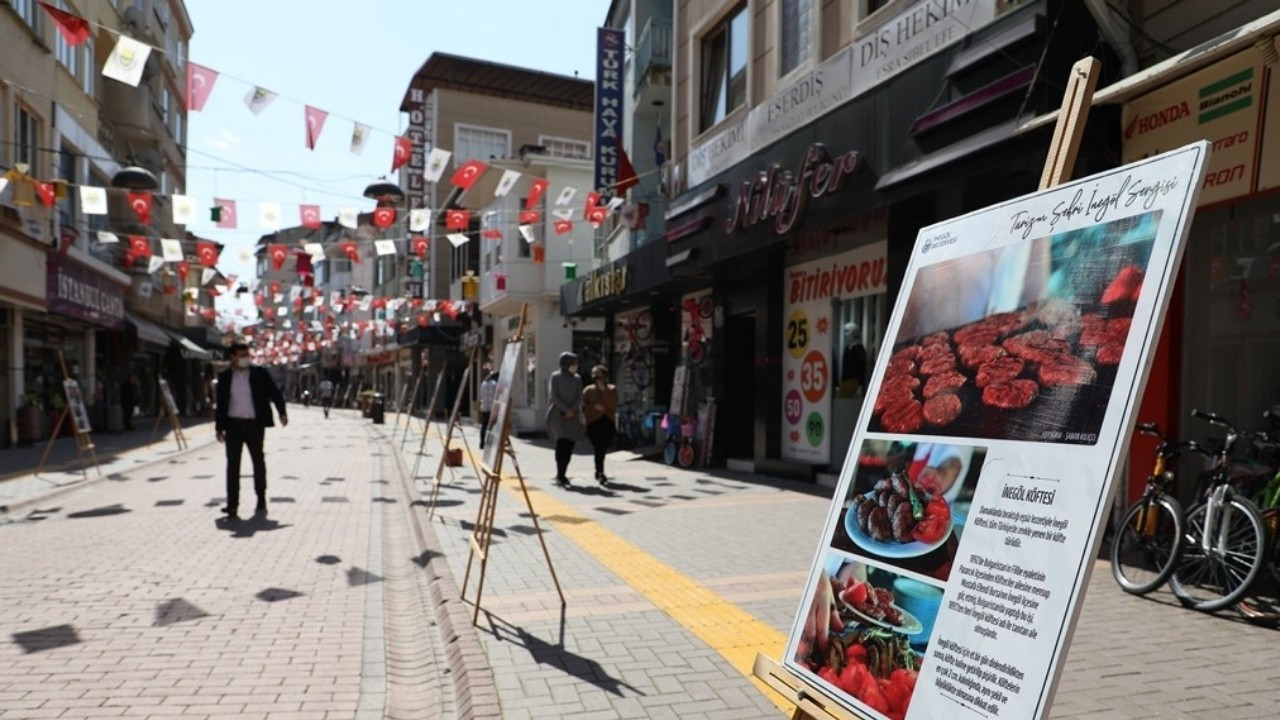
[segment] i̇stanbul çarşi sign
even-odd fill
[[[924,228],[918,236],[821,537],[820,544],[783,659],[785,666],[861,715],[876,718],[1038,718],[1046,716],[1098,546],[1111,491],[1133,424],[1180,262],[1209,146],[1203,142]]]

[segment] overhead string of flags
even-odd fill
[[[507,197],[523,179],[528,181],[522,209],[479,212],[480,230],[471,230],[473,212],[463,209],[443,209],[439,212],[448,242],[458,247],[476,237],[500,240],[513,223],[524,241],[533,245],[540,241],[532,228],[544,220],[539,205],[548,194],[549,180],[510,169],[492,168],[483,161],[472,159],[459,164],[447,180],[457,188],[470,191],[489,170],[502,173],[493,188],[493,198]],[[81,210],[85,215],[107,215],[109,193],[124,194],[139,223],[149,226],[155,201],[154,193],[76,184],[60,180],[42,181],[27,174],[27,168],[15,167],[0,178],[0,193],[12,182],[15,204],[52,207],[73,188],[78,192]],[[88,39],[92,27],[99,27],[117,35],[117,42],[102,68],[102,75],[137,88],[150,53],[166,51],[42,1],[38,3],[49,15],[69,46],[75,47]],[[202,111],[221,78],[230,78],[250,86],[243,102],[254,116],[263,113],[281,94],[196,63],[186,61],[186,108],[191,112]],[[620,195],[642,179],[620,147],[620,178],[612,187],[586,192],[580,218],[597,228],[626,203]],[[353,120],[350,153],[362,155],[374,131],[393,137],[390,171],[394,173],[409,162],[415,148],[409,137]],[[407,242],[406,250],[425,257],[428,239],[411,235],[403,238],[364,240],[349,238],[337,244],[342,252],[359,263],[358,243],[376,242],[378,255],[395,253],[399,242]],[[550,225],[557,236],[572,234],[576,214],[571,204],[580,190],[567,186],[556,191]],[[314,151],[331,113],[301,101],[304,109],[304,146]],[[241,229],[236,199],[215,197],[208,207],[211,221],[220,229]],[[193,195],[169,194],[172,222],[181,226],[195,223],[200,202]],[[453,154],[437,146],[428,151],[423,178],[429,183],[441,183]],[[280,230],[285,221],[284,207],[278,202],[258,202],[258,228],[268,233]],[[395,226],[399,212],[393,204],[382,203],[368,216],[372,226],[384,231]],[[429,232],[436,215],[429,207],[408,210],[409,233]],[[325,225],[320,205],[304,203],[298,205],[298,224],[317,230]],[[126,261],[155,257],[146,236],[130,235]],[[346,229],[359,230],[361,211],[353,207],[337,207],[336,223]],[[306,242],[308,256],[323,259],[323,244]],[[98,242],[119,243],[120,233],[98,231]],[[186,241],[161,240],[169,245]]]

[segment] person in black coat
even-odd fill
[[[232,367],[219,374],[217,382],[215,424],[217,441],[226,443],[227,471],[226,477],[227,505],[221,509],[232,518],[238,517],[239,481],[242,449],[247,446],[254,469],[254,487],[257,497],[256,515],[266,515],[266,468],[263,450],[265,428],[274,426],[270,405],[275,404],[282,426],[287,426],[288,420],[283,394],[265,368],[253,366],[248,345],[238,342],[230,347]]]

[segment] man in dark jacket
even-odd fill
[[[239,481],[242,449],[247,445],[254,470],[254,487],[257,497],[256,515],[265,515],[267,511],[266,498],[266,468],[263,450],[265,428],[274,426],[270,404],[276,405],[282,426],[287,426],[288,420],[283,395],[265,368],[253,366],[248,344],[238,343],[230,347],[232,367],[219,374],[216,393],[216,417],[215,424],[217,441],[226,443],[227,471],[226,478],[227,504],[222,511],[232,518],[238,517]]]

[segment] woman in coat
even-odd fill
[[[583,426],[580,416],[583,388],[582,378],[578,375],[579,362],[577,356],[570,352],[563,352],[559,359],[559,369],[549,377],[548,406],[546,419],[547,433],[555,444],[555,454],[557,469],[556,483],[567,487],[570,483],[566,473],[575,445],[583,437]]]

